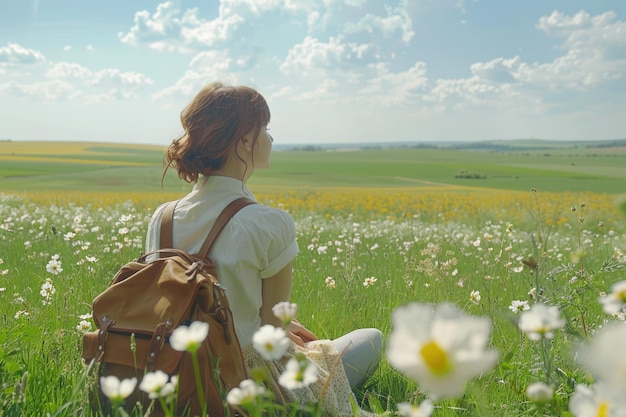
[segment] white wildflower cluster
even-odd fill
[[[256,405],[258,399],[266,394],[266,390],[264,386],[258,384],[254,381],[250,379],[246,379],[240,383],[239,387],[235,387],[228,392],[226,399],[229,404],[234,406],[253,407]]]
[[[317,368],[314,367],[304,355],[297,355],[294,357],[289,359],[285,367],[285,371],[279,376],[279,384],[288,389],[293,390],[307,387],[318,380],[318,373]]]
[[[14,319],[19,319],[23,317],[27,317],[31,315],[30,314],[28,307],[25,300],[19,293],[15,293],[12,300],[11,304],[14,304],[19,305],[22,309],[17,311],[14,315]]]
[[[149,394],[149,398],[154,399],[163,398],[169,401],[177,390],[178,382],[178,375],[169,376],[166,372],[159,370],[153,372],[149,372],[144,375],[140,384],[139,389]]]
[[[147,393],[151,399],[163,399],[168,403],[173,399],[178,387],[178,375],[171,376],[160,370],[146,373],[139,384],[139,389]],[[194,354],[208,335],[209,328],[209,324],[205,322],[195,321],[188,326],[180,326],[173,331],[170,337],[170,343],[173,349],[180,351],[186,351]],[[134,390],[138,380],[134,378],[120,380],[115,376],[101,377],[100,383],[103,393],[114,402],[119,402],[128,397]],[[83,332],[91,325],[87,320],[91,318],[90,314],[80,316],[81,321],[77,328],[78,332]]]
[[[167,404],[173,400],[178,387],[178,375],[171,376],[160,370],[149,372],[144,375],[138,388],[147,393],[150,399],[156,399],[163,398]],[[120,379],[114,375],[100,377],[100,387],[103,393],[115,404],[119,404],[133,393],[137,385],[137,377]]]
[[[62,262],[60,261],[60,257],[58,254],[54,254],[48,262],[46,266],[46,271],[51,274],[54,275],[59,275],[62,271],[63,273]]]
[[[292,343],[283,329],[269,325],[263,325],[253,336],[252,344],[255,350],[267,361],[279,361],[287,354]],[[286,363],[285,368],[279,378],[279,384],[288,390],[295,390],[307,387],[318,380],[319,376],[317,368],[302,354],[296,352]],[[251,380],[245,380],[237,387],[231,390],[227,396],[228,403],[234,406],[240,406],[249,407],[256,403],[257,399],[266,395],[266,391],[264,387]],[[289,302],[281,302],[273,307],[273,312],[286,326],[296,319],[297,305]]]
[[[81,334],[84,334],[92,330],[92,315],[93,314],[89,313],[88,314],[80,315],[79,318],[80,319],[79,323],[76,327],[77,332]]]
[[[1,265],[2,266],[4,262],[2,258],[0,258],[0,276],[4,276],[8,274],[9,270],[7,269],[2,269]]]
[[[50,305],[52,302],[52,297],[56,292],[56,290],[53,284],[53,282],[51,278],[46,278],[45,282],[42,285],[40,290],[40,294],[42,297],[42,304],[45,305]]]
[[[334,278],[330,276],[329,276],[325,278],[325,284],[328,288],[332,288],[332,289],[336,288],[336,282]]]
[[[524,300],[513,300],[508,308],[514,313],[520,313],[520,312],[529,310],[530,308],[528,301]]]

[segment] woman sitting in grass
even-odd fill
[[[248,372],[258,368],[266,369],[266,383],[279,403],[321,403],[324,413],[335,416],[354,416],[352,409],[353,390],[361,387],[377,368],[381,357],[382,335],[378,329],[359,329],[335,340],[321,340],[295,320],[288,325],[274,314],[273,307],[282,302],[289,302],[293,283],[292,262],[298,252],[294,220],[287,212],[260,204],[253,204],[243,208],[229,222],[217,240],[209,256],[216,264],[217,275],[227,291],[238,337]],[[255,198],[245,184],[255,170],[269,168],[273,139],[268,130],[270,110],[263,96],[253,89],[243,86],[227,86],[213,82],[201,90],[181,114],[184,133],[172,142],[166,153],[167,166],[176,169],[180,178],[195,185],[192,191],[177,203],[173,220],[173,246],[191,253],[197,253],[218,215],[227,204],[240,197]],[[286,353],[278,359],[267,359],[254,347],[253,338],[265,324],[285,328],[290,339]],[[315,377],[308,386],[290,384],[286,377],[288,359],[307,357]],[[146,251],[159,249],[159,227],[165,204],[156,210],[150,223],[147,235]]]

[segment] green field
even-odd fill
[[[278,150],[273,153],[271,170],[256,171],[249,184],[260,189],[268,187],[296,187],[300,189],[317,189],[321,187],[411,187],[439,188],[453,187],[526,191],[532,188],[555,192],[570,191],[574,192],[587,191],[599,193],[620,194],[626,191],[626,148],[620,140],[610,147],[604,142],[571,144],[526,142],[484,142],[482,146],[448,147],[409,147],[369,148],[297,150]],[[166,178],[162,189],[161,182],[163,147],[146,145],[46,142],[0,142],[0,191],[44,190],[180,191],[183,186],[172,171]]]
[[[619,342],[604,347],[595,357],[606,357],[607,366],[594,374],[576,354],[578,344],[596,340],[610,322],[624,323],[626,303],[621,303],[619,314],[607,312],[598,300],[603,293],[624,301],[623,294],[611,288],[625,279],[626,264],[625,177],[626,148],[623,143],[558,143],[518,141],[495,142],[443,148],[425,147],[342,149],[275,150],[271,170],[258,171],[248,184],[260,202],[288,210],[294,219],[300,253],[294,261],[293,302],[298,303],[298,319],[320,337],[332,339],[356,328],[377,327],[389,342],[393,334],[392,311],[412,303],[454,303],[467,315],[490,319],[488,346],[500,354],[490,370],[465,378],[464,392],[435,400],[433,417],[523,417],[609,415],[626,406],[623,349],[614,349],[626,343],[626,326]],[[182,195],[189,187],[170,172],[161,189],[162,147],[143,145],[43,142],[0,142],[0,343],[0,417],[26,416],[87,417],[99,414],[90,414],[86,388],[98,378],[93,369],[81,363],[82,331],[94,328],[91,301],[108,286],[120,267],[143,252],[146,227],[156,205]],[[391,417],[403,401],[417,406],[432,395],[424,382],[391,365],[385,356],[373,378],[355,394],[365,409]],[[550,336],[535,341],[519,326],[523,312],[513,307],[521,302],[554,306],[563,320]],[[433,372],[428,378],[451,377],[464,365],[456,360],[476,338],[456,339],[443,358],[454,357],[445,373]],[[591,414],[581,414],[572,399],[583,384],[598,386],[598,402]],[[545,383],[554,393],[546,402],[532,402],[525,391],[535,383]],[[288,413],[277,407],[263,416],[323,417],[315,413]],[[461,317],[447,336],[464,334]],[[144,417],[139,410],[130,416]]]

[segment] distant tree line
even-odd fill
[[[486,175],[466,170],[462,170],[454,176],[456,177],[454,178],[469,179],[486,179]]]

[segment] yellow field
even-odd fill
[[[0,142],[0,161],[45,162],[71,163],[94,164],[101,164],[105,161],[107,165],[142,166],[154,165],[150,163],[140,162],[117,161],[111,158],[107,158],[108,154],[114,157],[115,153],[104,152],[101,150],[90,150],[89,148],[99,147],[118,148],[121,150],[142,150],[151,151],[160,150],[160,147],[153,145],[127,144],[120,144],[89,142],[72,142],[22,141],[16,142],[10,141]],[[81,158],[82,155],[87,156],[98,156],[100,159],[86,158]],[[76,155],[72,157],[53,157],[57,155]]]
[[[421,189],[406,189],[344,188],[313,191],[296,191],[280,190],[255,193],[259,201],[271,206],[283,208],[295,215],[314,213],[328,217],[352,215],[355,221],[366,221],[373,218],[386,218],[390,220],[404,220],[412,218],[435,222],[448,221],[471,222],[481,222],[487,219],[515,224],[541,218],[543,223],[557,225],[582,221],[597,223],[601,222],[608,226],[621,224],[624,220],[617,207],[615,196],[603,194],[586,193],[494,192],[477,193],[457,192],[437,192]],[[51,191],[14,193],[27,203],[62,206],[73,205],[96,208],[129,202],[138,209],[153,208],[162,203],[182,197],[185,193],[159,192],[68,192],[60,193]]]
[[[0,155],[5,156],[13,154],[17,155],[22,154],[54,155],[73,154],[101,154],[103,151],[91,151],[87,148],[100,147],[112,147],[125,149],[144,150],[160,150],[159,146],[153,145],[131,144],[99,142],[61,142],[39,141],[0,141]]]

